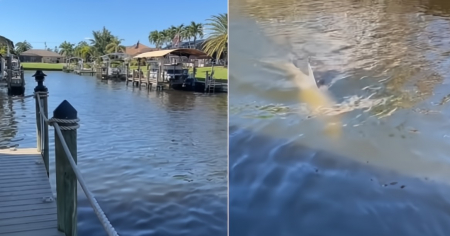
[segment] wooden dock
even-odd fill
[[[14,75],[8,75],[8,78],[4,81],[0,82],[2,88],[3,87],[5,86],[5,82],[8,90],[8,95],[24,95],[25,91],[25,81],[24,76],[22,68],[19,72],[16,71]],[[11,70],[9,73],[12,74]]]
[[[0,149],[0,236],[78,236],[77,230],[78,224],[77,214],[78,182],[108,236],[119,236],[95,198],[88,188],[77,165],[77,130],[79,126],[78,111],[65,99],[53,112],[53,117],[48,119],[48,88],[43,84],[46,75],[38,69],[34,75],[37,85],[34,90],[36,123],[36,135],[37,147],[30,149]],[[54,127],[55,135],[54,141],[56,190],[57,196],[54,200],[49,181],[49,126]]]
[[[37,236],[61,236],[65,233],[58,231],[56,202],[54,200],[45,166],[42,160],[41,153],[37,152],[36,148],[31,149],[5,150],[0,150],[0,236],[26,236],[30,235]]]
[[[139,75],[137,73],[133,73],[131,77],[126,78],[126,84],[127,86],[129,82],[130,83],[134,86],[139,87],[144,86],[147,90],[151,90],[153,85],[155,85],[158,90],[162,85],[165,85],[167,87],[169,87],[169,83],[167,81],[166,83],[160,82],[155,78],[151,78],[147,75],[148,76],[141,75],[143,74]]]
[[[79,75],[87,75],[94,76],[96,73],[97,72],[92,69],[87,69],[89,70],[84,69],[82,70],[74,70],[75,73]]]

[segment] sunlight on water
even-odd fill
[[[442,0],[350,1],[231,0],[230,5],[230,127],[230,233],[243,232],[256,235],[290,234],[294,232],[310,235],[443,235],[450,230],[445,223],[450,215],[439,208],[450,205],[446,199],[450,191],[450,138],[449,101],[450,31],[450,4]],[[309,61],[319,88],[311,91],[303,79],[294,80],[295,74],[305,75],[308,70]],[[329,123],[339,124],[339,137],[330,140]],[[267,222],[273,216],[277,216],[275,222]],[[425,222],[430,227],[422,227],[420,222]]]

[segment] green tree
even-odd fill
[[[80,41],[74,48],[74,56],[81,57],[81,50],[83,47],[84,46],[89,46],[89,44],[85,41]]]
[[[170,29],[166,29],[160,32],[163,42],[167,47],[170,42],[171,42],[173,38],[169,38],[171,37],[171,34]]]
[[[170,27],[166,30],[167,34],[167,45],[172,45],[172,42],[175,37],[175,36],[177,33],[178,29],[177,27],[172,25],[171,27]]]
[[[103,27],[103,29],[98,31],[93,31],[93,39],[90,39],[91,44],[93,53],[97,56],[101,56],[107,54],[106,46],[112,42],[114,38],[114,37],[111,32],[105,28],[107,27]]]
[[[32,45],[25,40],[26,41],[16,43],[15,47],[15,51],[17,55],[20,55],[21,53],[29,50],[32,49]]]
[[[119,39],[119,38],[114,36],[110,43],[106,45],[105,50],[106,48],[106,52],[111,53],[125,52],[126,48],[121,44],[123,40],[124,39]]]
[[[195,45],[197,38],[201,38],[200,39],[204,37],[203,30],[203,25],[200,23],[195,23],[193,20],[190,25],[187,26],[187,30],[189,37],[190,38],[188,39],[193,38],[193,44]]]
[[[162,45],[163,45],[166,40],[165,36],[162,32],[155,30],[151,32],[150,33],[148,37],[149,41],[149,42],[155,45],[155,47],[160,49]]]
[[[92,59],[93,57],[92,47],[88,45],[83,45],[80,49],[79,54],[80,52],[80,57],[82,58],[86,61],[88,61]]]
[[[92,58],[93,55],[91,46],[85,41],[80,41],[74,49],[74,54],[75,56],[83,58],[86,62],[87,61]]]
[[[74,56],[75,51],[74,44],[70,43],[71,42],[64,41],[64,42],[60,44],[59,49],[60,47],[60,54],[66,56],[66,57],[70,57]]]
[[[227,17],[227,13],[223,14],[216,15],[211,17],[205,25],[208,26],[208,30],[210,34],[203,45],[203,50],[210,56],[216,56],[216,59],[220,59],[222,56],[227,54],[228,38],[228,33],[227,24],[228,20]]]
[[[0,45],[0,54],[2,55],[6,55],[7,47],[4,45]]]

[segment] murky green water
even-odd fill
[[[449,204],[446,198],[450,192],[450,130],[448,98],[449,93],[450,38],[450,4],[443,1],[283,1],[270,1],[230,0],[230,124],[232,132],[230,138],[230,233],[246,232],[240,235],[290,235],[294,232],[306,235],[445,235],[450,229],[446,223],[450,216],[445,209]],[[299,100],[299,91],[285,73],[265,68],[259,61],[275,60],[293,63],[305,72],[309,57],[316,76],[327,89],[338,105],[334,117],[341,121],[342,133],[338,140],[332,139],[324,133],[324,122],[311,116],[311,112]]]

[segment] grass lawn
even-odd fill
[[[216,79],[220,79],[227,80],[228,78],[228,68],[225,68],[221,66],[218,66],[214,67],[214,78]],[[211,71],[211,67],[200,67],[202,68],[197,68],[197,71],[196,75],[197,79],[202,80],[204,80],[206,75],[205,71]],[[130,66],[130,70],[135,70],[139,67],[135,66]],[[147,70],[146,66],[142,66],[141,69],[143,70],[144,74]],[[192,69],[189,69],[189,73],[192,73]]]
[[[23,62],[21,64],[25,70],[39,70],[37,69],[44,70],[62,70],[62,69],[65,64],[66,63],[31,63]],[[214,78],[216,79],[220,79],[227,80],[228,78],[228,68],[225,68],[221,66],[218,66],[214,67]],[[205,71],[211,71],[211,67],[200,67],[202,68],[197,68],[197,70],[196,77],[201,80],[203,79],[204,80],[206,75]],[[137,66],[130,66],[131,71],[132,70],[137,69]],[[146,72],[146,67],[142,66],[143,71]],[[188,73],[192,73],[192,69],[190,69]]]
[[[217,66],[215,67],[214,68],[214,73],[213,77],[216,79],[222,79],[227,80],[228,78],[228,68],[225,68],[221,66]],[[202,68],[197,68],[196,77],[196,78],[201,80],[202,79],[204,80],[206,76],[206,71],[211,71],[211,67],[200,67]],[[192,69],[190,69],[189,72],[192,73]]]
[[[66,63],[30,63],[24,62],[20,64],[23,66],[24,70],[32,70],[30,69],[36,70],[40,69],[41,70],[62,70],[62,69],[65,64]]]

